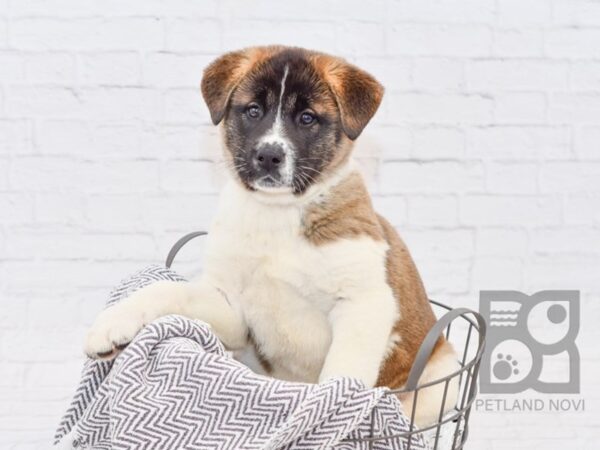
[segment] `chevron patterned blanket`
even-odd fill
[[[367,389],[359,381],[348,378],[339,378],[320,385],[287,382],[258,375],[232,358],[206,324],[178,316],[166,316],[146,326],[135,339],[114,361],[86,361],[79,387],[56,432],[55,438],[58,449],[123,449],[127,448],[178,449],[367,449],[369,444],[356,441],[361,438],[402,433],[408,430],[409,422],[401,411],[401,405],[394,395],[385,395],[386,388]],[[163,267],[151,266],[126,279],[112,292],[108,304],[119,301],[134,290],[160,279],[184,281],[178,274]],[[409,448],[406,440],[391,439],[375,442],[372,448],[380,450]],[[428,449],[423,439],[415,437],[410,441],[410,448],[416,450]]]

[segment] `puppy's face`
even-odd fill
[[[354,141],[377,109],[384,90],[370,75],[338,58],[298,48],[274,47],[256,47],[224,55],[211,64],[205,71],[202,83],[202,91],[215,125],[223,121],[226,156],[236,175],[246,188],[273,193],[290,192],[300,195],[347,159]]]

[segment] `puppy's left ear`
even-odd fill
[[[204,71],[201,83],[201,91],[210,113],[211,118],[214,125],[219,124],[225,115],[229,100],[231,94],[246,72],[249,63],[248,50],[241,50],[228,53],[218,58],[209,65]]]
[[[318,55],[315,64],[329,85],[336,99],[340,111],[342,126],[345,133],[351,140],[355,140],[376,112],[381,102],[384,92],[384,88],[373,76],[359,68],[350,64],[343,60],[326,55]]]

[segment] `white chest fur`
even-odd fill
[[[339,302],[351,301],[364,303],[366,309],[384,307],[390,311],[389,320],[372,325],[390,329],[397,317],[394,300],[385,278],[385,257],[387,245],[367,237],[340,240],[316,247],[302,235],[302,215],[308,201],[318,201],[318,194],[307,196],[305,201],[282,204],[266,203],[232,181],[223,191],[218,212],[210,232],[207,247],[205,277],[224,291],[233,307],[241,311],[256,342],[272,367],[274,375],[280,378],[312,382],[317,382],[332,340],[332,311]],[[357,322],[365,318],[356,317]]]

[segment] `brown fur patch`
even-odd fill
[[[320,245],[339,239],[356,237],[362,235],[370,236],[377,241],[384,238],[382,229],[378,221],[377,216],[372,208],[371,201],[361,176],[356,173],[351,175],[330,190],[327,197],[323,202],[314,204],[306,211],[303,218],[304,234],[309,241],[316,245]]]
[[[385,238],[389,245],[386,264],[387,279],[400,308],[400,318],[394,326],[392,333],[397,333],[401,339],[382,364],[376,386],[387,386],[391,388],[401,388],[405,383],[419,348],[426,335],[436,321],[425,291],[422,281],[408,249],[395,230],[384,217],[378,216],[379,221],[384,231]],[[432,356],[433,359],[440,350],[445,341],[443,337],[437,343]]]
[[[369,236],[376,240],[386,240],[389,246],[386,262],[387,281],[391,288],[400,310],[400,317],[394,326],[392,332],[398,334],[400,340],[382,363],[376,386],[386,386],[392,388],[401,388],[405,383],[419,348],[427,333],[436,321],[418,271],[406,246],[390,223],[374,211],[368,193],[361,176],[355,172],[333,188],[324,201],[310,207],[304,214],[304,234],[309,241],[316,245],[322,245],[339,239],[363,236]],[[438,357],[445,348],[452,350],[443,337],[439,339],[432,355],[432,359]]]

